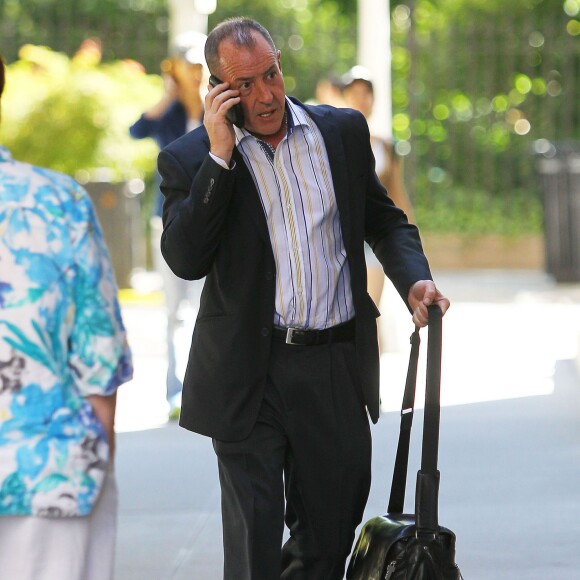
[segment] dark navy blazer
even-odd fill
[[[231,170],[224,169],[209,157],[209,139],[203,125],[171,144],[159,154],[158,167],[162,178],[161,189],[164,194],[162,252],[173,273],[185,279],[206,279],[194,332],[184,384],[180,424],[187,429],[222,440],[239,440],[245,438],[254,426],[263,397],[269,358],[275,303],[276,269],[265,216],[253,179],[239,152],[234,150],[235,167]],[[364,240],[369,243],[405,302],[409,289],[417,280],[432,279],[416,227],[408,223],[405,214],[394,205],[375,174],[368,126],[362,114],[350,109],[337,109],[327,106],[306,106],[293,99],[300,106],[304,107],[321,131],[327,149],[350,272],[356,319],[356,344],[360,389],[372,420],[376,422],[379,416],[379,357],[376,327],[377,309],[367,292]]]

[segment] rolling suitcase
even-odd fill
[[[442,312],[438,306],[430,306],[429,311],[427,361],[427,372],[421,466],[417,476],[414,514],[405,514],[403,510],[407,475],[409,448],[414,407],[420,340],[418,327],[411,336],[411,353],[402,407],[400,432],[387,514],[373,518],[366,522],[359,536],[350,560],[346,576],[347,580],[461,580],[462,576],[455,562],[455,534],[438,523],[439,472],[437,468],[439,435],[442,322]]]

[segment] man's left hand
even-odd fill
[[[439,306],[444,315],[450,305],[450,301],[440,293],[433,281],[429,280],[420,280],[410,288],[408,296],[408,302],[412,310],[413,314],[412,318],[414,323],[417,327],[425,327],[428,323],[428,306],[435,304]]]

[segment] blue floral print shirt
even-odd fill
[[[86,399],[88,395],[112,395],[120,385],[132,378],[132,362],[117,298],[117,289],[104,240],[89,196],[72,178],[53,171],[14,161],[6,148],[0,146],[0,515],[29,515],[51,517],[83,516],[89,514],[98,496],[108,468],[108,442],[103,428]]]

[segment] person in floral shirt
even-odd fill
[[[117,501],[113,469],[116,388],[132,378],[132,362],[117,298],[117,288],[105,243],[91,201],[84,189],[66,175],[13,160],[8,150],[0,145],[0,577],[4,580],[109,580],[113,576]],[[4,88],[5,68],[0,58],[0,97]]]

